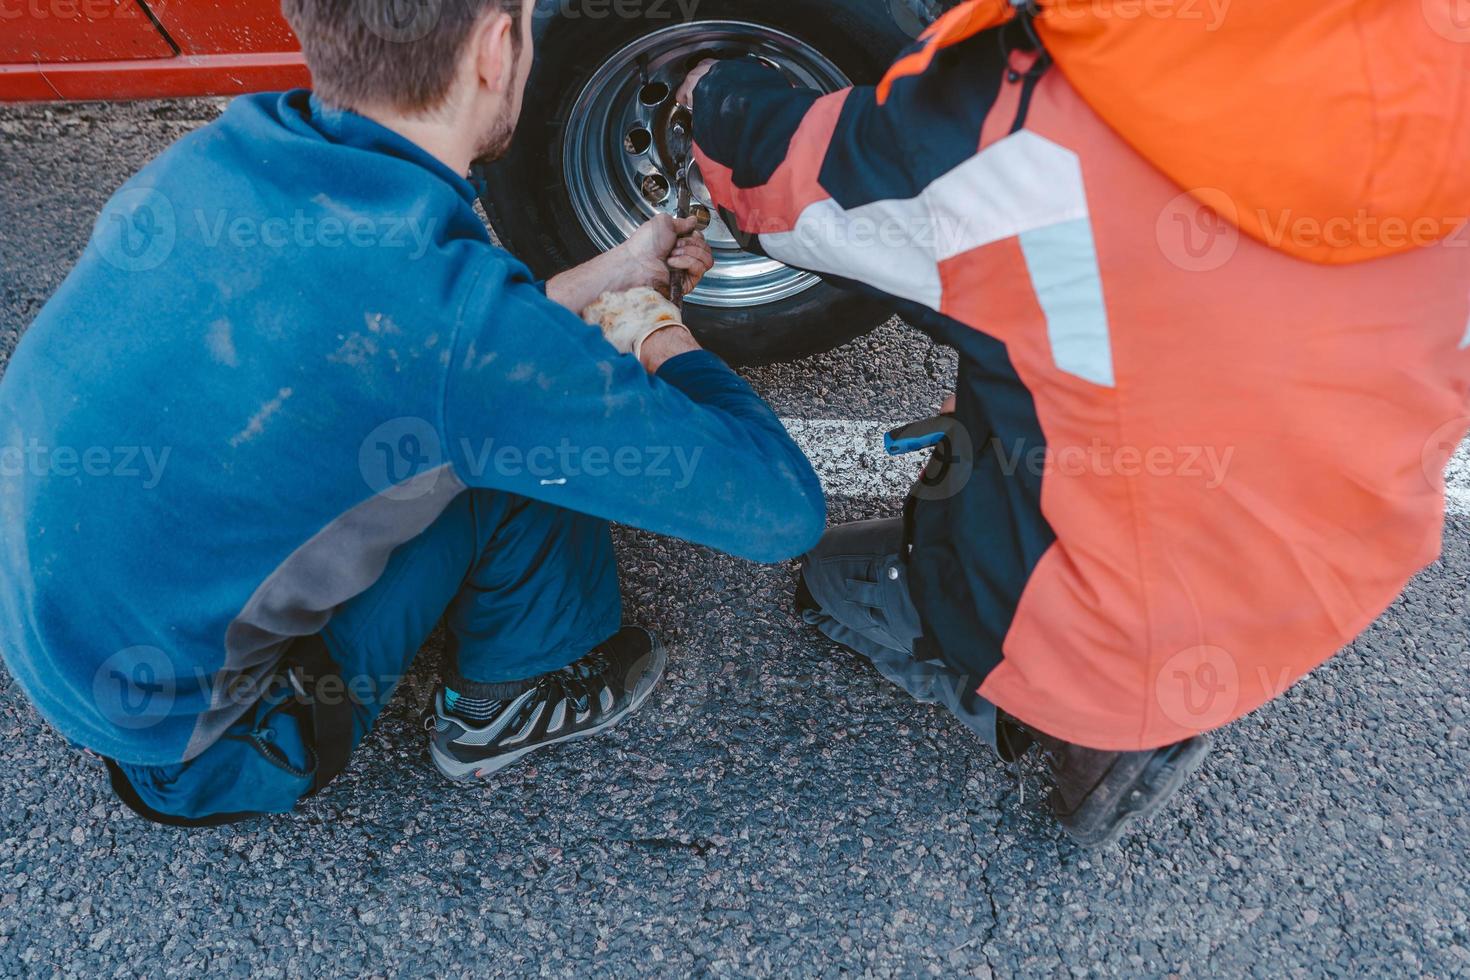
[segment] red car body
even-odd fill
[[[112,100],[231,94],[308,85],[309,77],[297,40],[279,11],[279,0],[0,0],[0,101]]]

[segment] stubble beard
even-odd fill
[[[516,130],[515,120],[510,118],[508,112],[493,123],[481,139],[475,157],[478,163],[493,163],[503,158],[509,150]]]

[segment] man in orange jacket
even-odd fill
[[[943,701],[1008,759],[1039,741],[1055,776],[1052,808],[1069,834],[1088,844],[1114,839],[1130,819],[1156,810],[1205,756],[1208,731],[1238,718],[1284,690],[1366,628],[1439,551],[1444,511],[1443,468],[1470,420],[1470,34],[1452,18],[1452,1],[1235,3],[1221,20],[1189,15],[1191,4],[967,2],[943,16],[877,85],[824,94],[798,88],[755,59],[701,64],[681,92],[695,111],[696,156],[713,205],[769,256],[895,297],[911,323],[960,353],[954,413],[911,442],[940,447],[901,518],[836,528],[806,560],[798,600],[808,621],[871,658],[883,673],[920,697]]]

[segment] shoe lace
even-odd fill
[[[1017,781],[1019,805],[1025,806],[1026,801],[1026,790],[1030,776],[1035,770],[1034,758],[1037,753],[1028,748],[1016,758],[1013,769]]]
[[[1007,767],[1016,778],[1019,803],[1024,806],[1026,800],[1026,791],[1029,778],[1035,767],[1032,760],[1034,741],[1023,727],[1002,713],[997,722],[997,750],[1001,757],[1009,763]]]
[[[538,681],[538,688],[549,701],[561,694],[571,699],[578,713],[586,712],[589,708],[593,697],[604,683],[603,676],[608,668],[608,663],[601,651],[595,651],[580,660],[558,671],[546,675]]]

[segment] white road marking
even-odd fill
[[[1446,470],[1446,487],[1447,509],[1450,514],[1470,518],[1470,439],[1460,446]]]
[[[829,496],[902,500],[927,457],[923,453],[894,458],[888,455],[883,446],[883,434],[894,426],[875,421],[832,419],[787,419],[781,419],[794,440],[807,455]]]
[[[782,419],[794,439],[810,459],[828,495],[837,497],[902,500],[927,457],[925,452],[895,458],[888,455],[883,448],[883,433],[901,423],[885,423],[873,420],[809,419]],[[1460,447],[1446,471],[1447,509],[1451,515],[1470,517],[1470,440]]]

